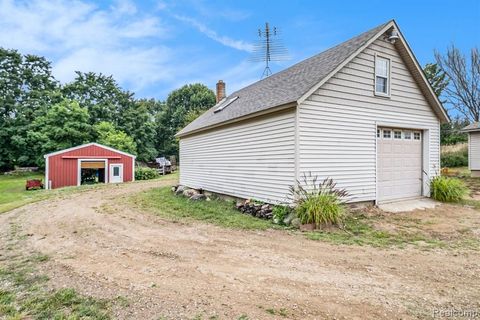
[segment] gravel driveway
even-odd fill
[[[436,250],[424,251],[417,248],[383,249],[368,247],[335,245],[306,239],[301,235],[280,230],[271,230],[258,232],[231,230],[200,223],[174,223],[137,210],[125,204],[124,197],[149,188],[175,183],[168,179],[162,180],[112,185],[37,203],[0,215],[0,241],[6,243],[12,225],[16,225],[23,238],[22,250],[42,252],[51,258],[40,270],[50,277],[49,285],[53,288],[72,287],[85,294],[100,298],[126,297],[127,305],[114,305],[113,313],[115,318],[132,319],[190,319],[197,316],[203,319],[237,319],[243,315],[251,319],[322,319],[326,318],[349,319],[403,319],[432,317],[434,308],[480,309],[480,253],[473,250]]]

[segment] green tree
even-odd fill
[[[58,84],[53,77],[51,71],[51,64],[45,58],[32,55],[22,55],[15,50],[0,49],[0,170],[5,170],[17,165],[29,165],[34,163],[36,155],[33,153],[33,149],[29,147],[27,135],[35,118],[45,115],[48,108],[52,103],[60,102],[61,98],[58,92]]]
[[[90,142],[93,138],[92,126],[89,123],[89,117],[88,110],[79,106],[78,102],[65,99],[51,106],[45,115],[39,117],[34,120],[28,133],[28,142],[30,147],[36,156],[35,161],[37,165],[42,166],[44,165],[43,155],[47,153],[79,145]]]
[[[423,70],[427,79],[431,85],[434,92],[440,99],[442,93],[449,83],[449,80],[445,72],[435,63],[427,63]],[[443,100],[442,103],[446,103]]]
[[[120,118],[118,127],[123,131],[133,138],[136,145],[138,161],[152,161],[158,154],[155,145],[156,133],[155,114],[161,109],[162,105],[161,103],[153,99],[148,100],[144,99],[136,101],[123,110],[122,115]]]
[[[157,147],[162,154],[169,155],[178,155],[178,142],[174,135],[194,118],[210,108],[215,104],[215,96],[214,92],[204,85],[199,83],[186,85],[170,93],[161,111],[157,116],[157,126],[158,134]]]
[[[116,126],[118,126],[123,110],[128,108],[134,103],[133,94],[127,91],[123,91],[112,76],[106,76],[102,74],[97,74],[93,72],[84,73],[77,71],[75,80],[63,86],[62,91],[65,97],[79,102],[80,106],[85,108],[89,111],[90,117],[90,124],[95,124],[102,121],[107,121],[112,123]]]
[[[124,132],[120,130],[115,129],[114,124],[104,121],[94,125],[94,130],[96,134],[98,143],[135,155],[136,153],[136,145],[132,138]]]

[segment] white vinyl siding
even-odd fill
[[[480,132],[471,132],[473,133],[469,133],[469,168],[472,170],[480,170]]]
[[[322,178],[331,177],[342,187],[347,188],[351,195],[351,201],[365,201],[376,200],[377,158],[376,146],[377,127],[385,126],[407,129],[422,129],[427,142],[422,149],[428,154],[425,158],[429,163],[424,164],[427,174],[431,177],[439,172],[439,121],[393,44],[378,39],[349,63],[299,106],[298,111],[299,156],[298,161],[298,176],[309,172]],[[375,55],[388,58],[390,62],[390,99],[375,96]],[[424,177],[423,193],[428,195],[428,177]],[[393,129],[389,137],[394,138]]]
[[[248,120],[206,132],[180,138],[180,184],[192,187],[243,198],[252,198],[269,202],[283,202],[288,194],[289,187],[295,183],[295,111],[291,110],[266,116],[256,120]]]

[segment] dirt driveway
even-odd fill
[[[173,223],[122,205],[116,206],[117,201],[132,193],[161,185],[172,184],[172,180],[132,183],[92,190],[27,206],[0,216],[0,242],[6,242],[13,224],[23,236],[22,250],[33,250],[49,255],[50,259],[40,270],[51,278],[49,283],[53,288],[72,287],[85,294],[101,298],[125,297],[129,305],[113,305],[114,318],[133,319],[237,319],[277,319],[281,318],[304,319],[403,319],[432,317],[434,308],[480,310],[480,253],[472,250],[457,250],[383,249],[368,247],[335,245],[305,239],[302,235],[275,230],[257,232],[230,230],[199,223]],[[102,210],[103,205],[109,205],[109,210]]]

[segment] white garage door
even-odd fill
[[[387,128],[381,128],[377,130],[378,174],[378,201],[382,202],[422,196],[422,135],[421,131],[399,129]]]

